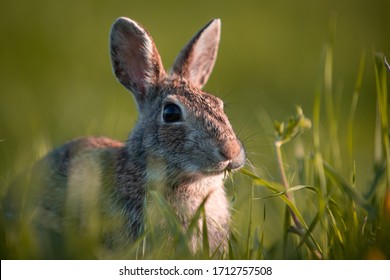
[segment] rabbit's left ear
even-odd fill
[[[206,84],[214,66],[217,54],[220,38],[221,23],[219,19],[214,19],[199,31],[181,51],[172,66],[170,74],[173,76],[178,76],[186,79],[195,85],[201,88]]]
[[[146,95],[150,93],[150,89],[157,85],[165,76],[165,73],[160,56],[151,37],[148,32],[134,21],[123,17],[117,19],[111,28],[110,39],[110,50],[113,69],[118,80],[128,89],[133,92],[139,104],[144,100]]]

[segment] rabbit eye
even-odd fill
[[[175,104],[171,103],[170,104],[166,104],[163,110],[163,118],[164,122],[168,123],[172,123],[177,122],[182,120],[182,112],[179,106]]]

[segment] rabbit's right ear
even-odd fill
[[[220,39],[221,27],[221,23],[220,19],[215,19],[211,21],[199,31],[181,51],[175,61],[171,69],[171,75],[175,75],[184,78],[201,88],[205,85],[210,75],[215,63]]]
[[[160,80],[164,77],[165,73],[160,56],[151,37],[146,30],[133,21],[127,18],[121,17],[116,20],[112,26],[110,34],[110,51],[113,70],[118,80],[128,89],[133,92],[138,103],[142,102],[151,87],[156,86]]]

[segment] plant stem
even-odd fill
[[[291,196],[289,192],[288,193],[289,188],[289,184],[286,175],[285,169],[283,164],[283,160],[281,150],[282,142],[278,140],[274,142],[276,154],[279,171],[281,176],[282,184],[284,187],[286,192],[285,194],[288,199],[291,200]],[[295,225],[298,229],[299,229],[303,228],[299,220],[293,211],[289,208],[289,212],[293,220]]]
[[[292,196],[288,191],[290,187],[287,179],[285,169],[283,163],[283,159],[282,155],[281,148],[283,141],[277,139],[274,143],[276,154],[278,166],[280,172],[282,183],[285,189],[285,195],[288,200],[292,201]],[[295,225],[289,228],[289,231],[297,233],[301,237],[305,235],[304,232],[308,231],[307,226],[302,224],[297,216],[291,208],[287,206],[291,217]],[[313,253],[318,259],[322,259],[323,257],[321,252],[315,243],[312,235],[308,240],[304,241],[309,247]],[[286,241],[284,239],[284,244]]]

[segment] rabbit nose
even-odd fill
[[[226,141],[222,146],[219,151],[220,153],[225,159],[230,160],[234,160],[240,153],[242,148],[240,142],[236,140],[234,141]]]
[[[244,166],[246,159],[245,151],[239,140],[235,139],[237,140],[232,141],[228,141],[221,147],[219,151],[223,158],[229,161],[226,167],[226,170],[232,171],[237,170]]]
[[[232,171],[237,170],[244,166],[245,165],[245,161],[246,159],[244,149],[241,149],[241,151],[239,155],[233,160],[230,161],[226,168],[227,170]]]

